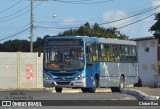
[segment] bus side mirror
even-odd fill
[[[87,66],[92,66],[94,64],[91,62],[87,62]]]

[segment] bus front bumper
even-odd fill
[[[76,88],[77,87],[78,88],[82,87],[86,87],[86,79],[84,78],[80,80],[65,81],[60,81],[56,80],[58,81],[52,80],[46,80],[44,77],[43,80],[43,86],[46,87],[68,87],[73,88],[71,87]]]

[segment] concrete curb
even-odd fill
[[[123,92],[123,93],[128,94],[130,94],[138,97],[142,99],[143,100],[158,100],[159,98],[159,96],[156,96],[148,95],[138,90],[132,89],[125,89]]]

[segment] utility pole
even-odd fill
[[[34,24],[33,26],[34,21],[33,10],[33,1],[49,1],[47,0],[30,0],[30,52],[33,52],[33,39],[34,33],[33,35]]]
[[[30,52],[33,52],[33,35],[34,37],[33,30],[33,0],[30,0]]]

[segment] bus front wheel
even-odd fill
[[[55,88],[56,92],[62,93],[60,92],[62,92],[62,88],[56,87]]]
[[[93,87],[92,88],[88,88],[88,92],[93,93],[97,92],[96,91],[97,86],[98,88],[98,79],[95,77],[94,76]]]
[[[81,89],[83,93],[87,93],[88,91],[88,89],[86,88],[81,88]]]

